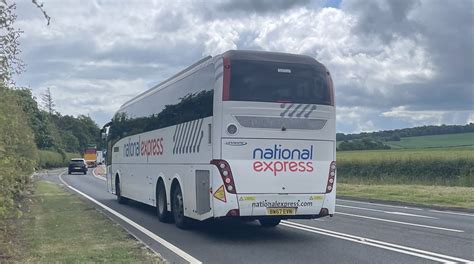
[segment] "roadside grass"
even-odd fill
[[[470,187],[457,187],[437,186],[415,185],[380,185],[356,183],[337,183],[337,195],[380,200],[391,201],[397,201],[416,204],[445,207],[457,207],[461,208],[474,209],[474,188]]]
[[[425,136],[405,137],[398,141],[389,141],[384,143],[395,149],[402,148],[406,149],[423,148],[434,148],[445,147],[468,146],[474,146],[474,133],[459,133],[457,134],[433,135]]]
[[[86,203],[73,194],[67,192],[57,185],[44,181],[37,181],[35,185],[35,190],[29,210],[19,224],[20,236],[24,249],[20,258],[22,263],[95,263],[99,262],[106,263],[164,263],[163,260],[127,233],[119,226],[96,210],[93,206]]]

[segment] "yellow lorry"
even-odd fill
[[[88,167],[96,167],[97,163],[96,162],[97,155],[96,146],[94,145],[90,145],[85,149],[83,157]]]

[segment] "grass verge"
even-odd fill
[[[164,261],[123,230],[122,228],[100,213],[91,205],[86,203],[73,194],[67,192],[57,185],[44,181],[40,181],[35,184],[35,193],[28,211],[19,223],[20,236],[24,249],[20,258],[22,263],[150,263],[164,263]]]
[[[379,185],[365,184],[337,183],[337,194],[343,196],[390,201],[395,201],[433,206],[448,207],[454,207],[474,209],[474,188],[470,187],[458,187],[436,186],[412,185]]]

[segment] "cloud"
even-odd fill
[[[279,11],[283,10],[287,10],[296,6],[300,6],[309,4],[312,1],[308,0],[254,0],[244,0],[236,1],[226,0],[216,5],[216,10],[222,10],[225,12],[234,12],[239,11],[248,12],[263,13]]]
[[[412,125],[418,125],[416,126],[427,125],[455,124],[458,123],[471,123],[473,115],[471,111],[438,111],[434,110],[430,111],[422,110],[411,110],[406,106],[398,106],[400,107],[395,107],[386,112],[382,112],[382,116],[396,119],[400,119],[408,122]]]
[[[26,1],[18,4],[18,24],[25,33],[22,37],[23,58],[28,65],[27,72],[17,78],[17,84],[32,87],[36,95],[51,86],[60,112],[66,114],[90,114],[101,124],[107,122],[122,103],[206,55],[215,55],[230,49],[248,49],[277,51],[306,54],[314,57],[330,69],[335,84],[339,131],[347,132],[384,129],[440,122],[461,124],[473,118],[467,113],[473,110],[473,56],[473,2],[466,0],[455,1],[448,5],[439,0],[396,1],[382,0],[364,1],[360,0],[344,1],[303,0],[299,1],[238,1],[218,0],[205,2],[185,0],[172,1],[118,2],[110,0],[100,0],[87,2],[50,0],[44,6],[52,18],[51,26],[47,27],[40,13]]]

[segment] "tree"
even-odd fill
[[[55,111],[54,106],[55,108],[55,104],[53,100],[50,88],[48,87],[45,92],[41,95],[41,99],[43,104],[43,108],[48,112],[50,116],[54,114]]]
[[[11,77],[15,74],[19,74],[24,71],[25,66],[23,62],[19,57],[20,52],[19,45],[19,38],[22,32],[22,31],[15,27],[14,26],[17,16],[15,13],[16,7],[16,3],[10,4],[5,1],[7,0],[0,0],[0,66],[0,82],[4,85],[0,85],[1,89],[5,89],[9,85],[13,85],[14,83]]]
[[[16,96],[18,103],[21,107],[25,113],[30,127],[31,127],[35,135],[35,141],[38,148],[43,149],[48,149],[52,148],[55,144],[54,139],[51,128],[51,122],[46,112],[39,109],[37,104],[36,99],[32,94],[31,90],[26,88],[22,88],[16,89],[10,91]]]

